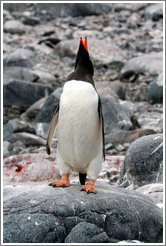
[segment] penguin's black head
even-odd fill
[[[77,54],[75,66],[75,71],[73,72],[68,76],[66,81],[73,80],[73,79],[76,80],[88,82],[90,83],[95,87],[93,79],[93,76],[94,72],[93,65],[88,52],[87,39],[86,37],[84,43],[81,37],[79,47]]]
[[[79,47],[77,54],[75,66],[75,71],[79,73],[85,72],[84,73],[92,76],[93,77],[94,72],[93,65],[88,52],[87,39],[85,36],[85,40],[84,44],[82,38],[80,38],[80,42]]]

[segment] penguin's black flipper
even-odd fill
[[[59,104],[56,109],[53,117],[51,122],[48,134],[46,145],[46,150],[48,155],[50,155],[50,150],[52,142],[52,140],[56,127],[58,123],[59,108]]]
[[[102,129],[102,144],[103,156],[104,161],[105,159],[105,144],[104,129],[104,120],[102,112],[102,108],[101,101],[100,97],[98,97],[98,113],[100,122],[102,126],[101,125]]]
[[[86,178],[87,174],[85,173],[79,173],[79,180],[81,184],[81,185],[85,185]]]

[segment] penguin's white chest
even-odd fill
[[[97,154],[101,147],[101,125],[99,120],[98,109],[98,95],[94,88],[91,84],[87,82],[79,81],[72,80],[65,83],[62,95],[60,101],[60,107],[58,123],[58,150],[63,159],[63,161],[73,169],[73,170],[80,171],[84,170]]]

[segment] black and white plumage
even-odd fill
[[[89,56],[87,44],[87,38],[84,43],[81,37],[75,65],[75,71],[68,76],[67,81],[64,85],[63,92],[61,96],[59,105],[52,120],[49,132],[46,146],[48,155],[50,153],[50,149],[53,136],[56,127],[57,125],[57,136],[58,140],[57,153],[57,162],[62,179],[68,180],[67,185],[63,182],[59,183],[56,181],[51,184],[53,186],[69,186],[69,180],[68,178],[70,170],[78,171],[81,184],[85,183],[86,173],[90,182],[86,185],[94,186],[90,188],[84,187],[82,188],[88,192],[96,192],[94,184],[99,174],[104,156],[104,142],[103,119],[100,98],[95,88],[93,77],[94,72],[92,63]]]

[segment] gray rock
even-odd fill
[[[33,70],[32,72],[33,74],[36,78],[35,82],[37,82],[47,84],[54,84],[56,83],[56,79],[55,79],[54,75],[51,74],[47,72],[39,70]]]
[[[68,188],[55,188],[49,187],[47,183],[41,182],[14,183],[6,183],[4,186],[4,220],[3,233],[4,243],[33,243],[50,242],[54,243],[59,242],[87,242],[87,240],[95,242],[107,242],[109,235],[109,242],[117,242],[123,240],[137,240],[150,243],[161,243],[163,239],[162,228],[162,212],[149,197],[137,192],[111,186],[105,183],[97,181],[97,186],[98,192],[96,195],[92,194],[87,195],[85,192],[80,192],[80,187],[77,185],[72,185]],[[94,215],[103,216],[104,220],[104,231],[102,223],[100,228],[92,221],[89,223],[86,218]],[[79,218],[77,222],[73,224],[74,228],[67,235],[64,221],[72,217]],[[84,220],[84,224],[80,223],[80,220]],[[75,234],[79,231],[79,235]]]
[[[12,79],[23,80],[26,82],[34,82],[41,83],[49,85],[49,84],[54,85],[56,85],[56,81],[55,76],[47,72],[41,70],[26,68],[28,67],[22,67],[10,66],[12,67],[5,66],[4,69],[4,83],[6,83],[10,81]]]
[[[51,121],[56,108],[58,106],[60,98],[62,92],[62,88],[59,88],[55,90],[48,98],[44,104],[42,108],[38,114],[37,115],[35,121],[38,122],[48,122],[50,123]]]
[[[102,105],[102,109],[104,120],[104,127],[105,133],[107,133],[120,130],[129,130],[132,128],[132,124],[130,120],[129,114],[118,102],[114,101],[110,101],[109,99],[105,98],[101,98]]]
[[[111,100],[112,99],[118,98],[124,100],[125,100],[125,89],[123,83],[122,83],[118,81],[113,81],[115,82],[96,82],[95,87],[96,85],[97,92],[98,92],[100,96],[105,97]]]
[[[4,125],[3,130],[3,135],[4,139],[10,135],[10,134],[18,132],[25,132],[29,133],[36,134],[36,132],[34,128],[29,124],[24,121],[21,121],[17,119],[12,119],[14,120],[10,120],[7,124]]]
[[[163,69],[163,52],[151,52],[153,53],[146,54],[136,57],[132,58],[129,60],[127,62],[121,70],[121,75],[123,75],[125,73],[132,71],[134,71],[134,73],[145,73],[147,72],[151,74],[159,74]]]
[[[155,202],[157,201],[159,203],[163,203],[163,184],[161,183],[155,183],[151,184],[145,185],[141,187],[140,187],[135,191],[140,192],[146,195],[147,195],[152,198]]]
[[[6,21],[4,25],[4,31],[12,34],[24,34],[25,32],[25,27],[20,21],[16,20],[8,20],[10,21]]]
[[[121,170],[120,175],[118,182],[118,184],[122,186],[126,183],[127,183],[133,186],[132,187],[136,188],[147,184],[154,183],[162,182],[163,176],[163,149],[162,145],[163,139],[163,135],[161,134],[154,134],[146,136],[145,136],[138,139],[131,144],[126,154],[125,158],[124,163]]]
[[[13,80],[8,83],[4,84],[3,89],[4,102],[4,106],[6,106],[17,105],[27,107],[31,106],[31,105],[41,98],[42,98],[48,94],[49,94],[54,90],[49,86],[43,85],[39,83],[35,83],[22,81],[17,80]]]
[[[45,98],[42,98],[37,101],[33,104],[20,116],[21,118],[22,119],[29,120],[31,121],[35,119],[37,115],[40,111],[45,103],[48,97],[43,97]]]
[[[7,157],[9,154],[9,150],[10,142],[6,141],[3,141],[3,158]]]
[[[46,5],[42,3],[35,5],[35,16],[37,16],[41,18],[43,20],[51,20],[55,18],[56,17],[77,16],[81,16],[96,15],[108,13],[110,9],[110,5],[106,4],[90,3],[85,4],[83,3],[74,4],[76,3],[58,3],[52,4],[54,3],[49,3]]]
[[[150,6],[146,7],[145,12],[146,19],[149,19],[153,21],[158,21],[159,19],[163,19],[163,4],[161,3],[157,3],[155,4],[151,4]]]
[[[67,237],[66,236],[65,243],[108,243],[109,241],[107,234],[105,233],[103,229],[99,228],[95,225],[90,223],[84,222],[80,222],[79,224],[75,226]]]
[[[151,104],[159,103],[159,104],[163,103],[163,73],[164,72],[160,73],[156,79],[150,84],[150,86],[148,94],[148,102]]]
[[[6,83],[10,81],[11,79],[22,80],[26,81],[27,82],[33,82],[39,79],[38,75],[32,72],[32,70],[28,68],[24,67],[17,67],[13,66],[9,67],[8,66],[4,66],[4,73],[3,77],[4,79],[4,83]]]
[[[23,66],[21,67],[31,66],[32,62],[31,64],[30,58],[34,57],[35,55],[35,53],[31,50],[30,49],[18,48],[18,49],[10,53],[5,53],[3,57],[4,65],[11,66]]]
[[[8,226],[8,230],[4,230],[4,242],[21,243],[39,243],[37,242],[46,243],[54,243],[52,242],[62,243],[65,235],[65,229],[61,222],[55,217],[51,214],[34,214],[24,213],[26,214],[7,215],[4,221],[4,227],[10,223],[10,226]],[[25,223],[27,225],[26,234],[21,232],[24,226]],[[20,228],[18,231],[18,227]]]
[[[42,138],[33,134],[25,132],[22,132],[18,133],[13,133],[6,138],[6,140],[12,143],[13,143],[19,140],[23,142],[25,145],[26,146],[42,146],[46,144],[45,140]]]

